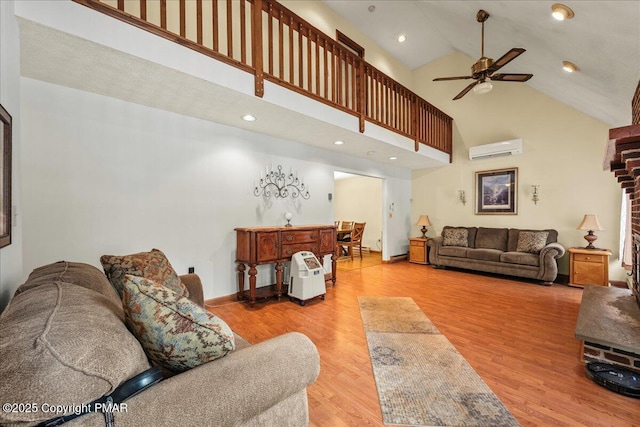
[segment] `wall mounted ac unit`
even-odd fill
[[[523,153],[523,139],[515,139],[506,141],[482,145],[470,147],[469,150],[469,160],[475,160],[514,155],[518,155]]]

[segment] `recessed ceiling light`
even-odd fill
[[[376,6],[375,5],[371,5],[368,7],[368,11],[370,12],[374,12],[376,8]]]
[[[393,156],[389,157],[389,160],[397,160],[397,157],[396,156]]]
[[[564,61],[562,62],[563,66],[563,70],[564,70],[567,72],[572,73],[580,70],[578,66],[577,66],[571,62],[567,61]]]
[[[552,5],[551,10],[552,8],[552,17],[557,20],[562,21],[562,20],[571,19],[574,17],[574,13],[572,9],[565,5],[556,3]]]
[[[343,145],[344,143],[344,141],[339,140],[335,140],[337,141],[334,141],[334,145]]]
[[[407,36],[403,34],[402,34],[398,36],[397,41],[401,43],[405,42],[407,40]]]
[[[242,115],[241,117],[243,120],[253,122],[251,121],[256,121],[256,117],[252,115],[248,114],[244,114],[246,115]]]

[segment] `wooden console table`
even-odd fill
[[[309,225],[307,226],[235,228],[237,239],[237,261],[238,291],[237,296],[239,300],[248,299],[251,307],[253,307],[257,298],[277,296],[279,300],[283,293],[283,267],[282,263],[290,260],[293,254],[300,251],[309,251],[314,253],[322,263],[325,255],[332,254],[331,282],[335,286],[336,279],[336,227],[332,225]],[[271,287],[260,288],[259,297],[256,287],[257,266],[265,264],[275,264],[276,276],[275,292]],[[244,283],[246,265],[249,265],[249,295],[246,295]]]

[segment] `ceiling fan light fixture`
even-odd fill
[[[580,68],[576,65],[571,62],[567,61],[563,61],[562,63],[563,67],[563,70],[569,73],[572,73],[580,70]]]
[[[552,17],[557,20],[561,21],[574,18],[574,14],[573,10],[567,6],[563,4],[556,3],[552,5],[551,9],[552,11]]]
[[[476,95],[482,95],[487,93],[491,91],[493,86],[491,81],[485,81],[481,83],[480,83],[475,86],[474,86],[473,90]]]

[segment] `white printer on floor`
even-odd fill
[[[291,300],[295,299],[299,300],[300,305],[304,306],[306,301],[319,296],[324,299],[326,292],[324,273],[325,273],[323,266],[312,252],[301,251],[294,254],[291,260],[288,294]]]

